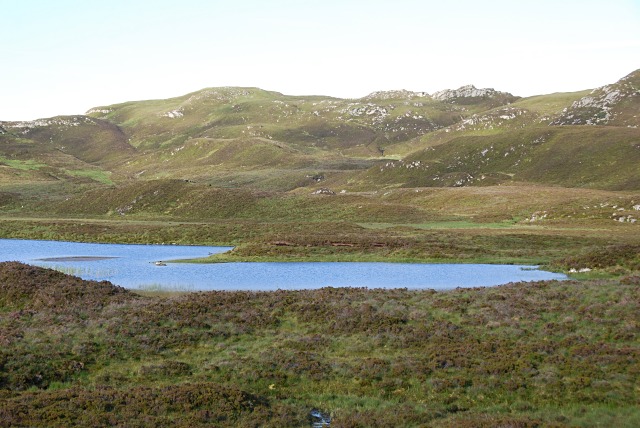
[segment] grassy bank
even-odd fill
[[[461,228],[427,227],[423,224],[413,225],[387,225],[374,227],[343,221],[329,221],[307,222],[291,221],[269,222],[253,220],[222,220],[206,222],[157,221],[96,219],[18,219],[0,217],[0,237],[18,239],[68,240],[81,242],[178,244],[193,245],[227,245],[236,247],[233,251],[202,260],[206,262],[245,261],[369,261],[545,264],[571,256],[576,256],[614,245],[638,245],[635,225],[612,222],[572,223],[549,223],[545,226],[530,226],[519,224],[501,227],[486,227],[481,223],[474,225],[466,221]]]
[[[0,426],[49,426],[130,424],[142,426],[311,426],[313,410],[331,417],[334,427],[379,426],[637,426],[640,422],[638,407],[640,297],[637,274],[614,280],[546,282],[444,292],[395,290],[327,289],[308,291],[190,293],[158,297],[140,296],[106,283],[87,282],[55,272],[14,263],[1,263],[0,268]]]

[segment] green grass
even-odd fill
[[[97,170],[67,170],[66,173],[72,176],[77,177],[86,177],[98,182],[109,185],[113,185],[114,183],[110,178],[111,173]]]
[[[425,223],[358,223],[358,225],[368,229],[385,229],[399,227],[404,227],[418,229],[449,229],[474,229],[481,228],[498,229],[520,227],[531,229],[532,226],[526,225],[517,225],[517,221],[513,220],[511,221],[507,220],[499,222],[487,223],[478,223],[470,221],[459,220],[457,221],[441,221]]]
[[[572,103],[589,94],[592,90],[587,90],[585,91],[567,93],[557,93],[530,97],[521,99],[513,103],[512,106],[523,108],[527,109],[544,116],[554,116],[566,108],[570,107]]]
[[[29,159],[29,160],[8,159],[0,156],[0,163],[4,164],[12,168],[25,171],[33,170],[37,170],[41,168],[46,166],[46,164],[40,163],[34,160]]]

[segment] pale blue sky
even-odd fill
[[[389,0],[272,0],[268,1],[164,0],[0,0],[0,77],[3,87],[0,103],[0,120],[26,120],[63,114],[80,114],[92,107],[139,99],[166,98],[213,86],[254,86],[293,95],[329,95],[341,97],[360,97],[377,90],[404,89],[429,92],[471,84],[499,89],[523,96],[593,88],[613,82],[640,67],[640,0],[504,0]]]

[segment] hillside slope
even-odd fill
[[[132,180],[187,180],[219,187],[288,192],[302,187],[310,192],[328,185],[344,189],[374,191],[383,187],[484,186],[513,182],[613,190],[632,190],[640,188],[637,171],[640,103],[640,71],[633,72],[616,83],[590,91],[544,95],[522,99],[505,92],[469,85],[432,94],[406,91],[379,91],[359,99],[342,99],[319,96],[290,96],[254,88],[210,88],[167,100],[137,101],[93,108],[84,116],[65,116],[28,122],[0,122],[0,179],[6,192],[14,192],[20,183],[52,183],[62,189],[63,184],[111,185]],[[72,190],[65,186],[60,195]]]
[[[628,190],[640,188],[640,175],[637,168],[640,163],[640,130],[635,128],[607,127],[582,127],[578,126],[550,127],[533,126],[518,130],[506,130],[500,133],[483,135],[461,134],[445,143],[412,153],[402,160],[394,161],[372,168],[360,177],[365,186],[375,183],[388,186],[413,187],[457,187],[473,185],[493,185],[511,182],[531,182],[573,187],[584,187],[614,190]]]
[[[539,96],[518,100],[511,104],[473,114],[450,126],[395,147],[401,158],[373,167],[350,182],[358,187],[368,187],[375,184],[396,187],[422,187],[492,185],[513,182],[523,182],[617,190],[640,189],[640,177],[637,166],[640,162],[640,69],[621,79],[617,83],[587,92]]]
[[[117,126],[109,122],[84,116],[60,116],[54,118],[23,122],[0,122],[0,182],[12,185],[23,183],[43,182],[58,183],[67,182],[79,184],[84,183],[97,183],[110,184],[113,172],[117,169],[117,165],[136,155],[136,151],[127,141],[126,137]]]
[[[603,125],[637,127],[640,121],[640,70],[636,70],[613,84],[604,86],[593,90],[587,95],[576,101],[568,108],[564,110],[560,116],[551,123],[555,125]]]
[[[16,142],[31,142],[43,150],[56,151],[73,156],[84,162],[99,165],[111,165],[120,160],[130,157],[135,154],[135,149],[128,143],[125,135],[119,127],[107,121],[83,116],[59,116],[54,118],[23,122],[0,122],[0,136],[5,144],[12,136]]]
[[[376,92],[360,99],[350,100],[316,96],[288,96],[255,88],[209,88],[174,99],[134,102],[91,109],[87,112],[90,116],[103,118],[119,125],[130,137],[134,146],[148,148],[166,145],[182,144],[187,138],[202,138],[225,139],[256,137],[279,141],[311,153],[314,149],[350,151],[356,155],[377,154],[386,145],[412,138],[455,123],[465,111],[485,109],[513,101],[517,97],[490,89],[476,91],[472,94],[461,94],[456,98],[434,98],[425,93],[402,91]],[[467,95],[471,101],[467,107],[458,106]]]

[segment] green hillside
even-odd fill
[[[126,136],[119,127],[110,122],[85,116],[59,116],[54,118],[23,122],[0,122],[4,132],[0,132],[3,143],[3,152],[12,150],[26,156],[30,148],[43,152],[60,152],[74,157],[84,162],[99,165],[112,165],[120,160],[133,156],[135,151],[127,141]],[[27,143],[32,143],[30,147]]]
[[[0,183],[9,186],[42,182],[58,183],[67,182],[78,184],[85,183],[96,183],[111,184],[118,164],[135,155],[135,149],[129,145],[123,132],[115,125],[105,121],[84,116],[60,116],[55,118],[24,122],[0,122]]]
[[[462,108],[448,103],[439,102],[424,94],[401,91],[375,93],[361,99],[349,100],[315,96],[303,97],[287,96],[254,88],[210,88],[177,98],[166,100],[135,102],[92,109],[87,114],[108,120],[119,125],[129,136],[134,146],[148,148],[181,143],[187,138],[202,138],[225,139],[256,137],[284,142],[313,153],[314,150],[348,149],[359,150],[363,153],[376,153],[378,146],[408,139],[454,123]]]
[[[473,185],[487,186],[511,182],[523,182],[540,183],[570,187],[585,187],[615,190],[640,188],[640,175],[637,170],[640,163],[640,131],[636,128],[610,127],[583,127],[575,126],[553,127],[530,126],[524,129],[482,134],[467,133],[459,135],[442,144],[413,153],[398,161],[390,161],[368,171],[363,178],[364,184],[374,183],[407,187],[457,187]]]
[[[522,99],[504,92],[470,86],[430,94],[405,91],[376,92],[360,99],[341,99],[318,96],[288,96],[255,88],[209,88],[172,99],[130,102],[93,108],[84,116],[60,117],[29,122],[0,122],[2,172],[5,181],[90,180],[107,184],[126,179],[184,179],[207,183],[219,187],[248,187],[256,189],[286,191],[315,184],[309,177],[320,177],[342,186],[374,191],[381,186],[429,187],[436,186],[488,185],[511,181],[606,189],[634,189],[639,187],[633,163],[638,160],[634,142],[637,138],[638,71],[614,84],[589,92],[544,95]],[[588,124],[607,124],[606,131]]]
[[[517,193],[527,194],[527,186],[633,192],[640,189],[639,160],[638,80],[639,70],[615,83],[595,90],[521,98],[492,89],[479,89],[470,85],[431,94],[405,91],[379,91],[359,99],[342,99],[319,96],[290,96],[254,88],[210,88],[167,100],[135,101],[90,109],[85,116],[64,116],[27,122],[0,122],[0,207],[8,216],[37,215],[199,219],[229,218],[368,221],[418,222],[441,217],[442,212],[457,211],[453,197],[430,210],[405,199],[400,203],[389,203],[385,195],[394,189],[481,187],[516,185]],[[515,208],[504,213],[503,220],[533,215],[528,208]],[[540,211],[556,211],[556,202],[535,202]],[[479,208],[475,218],[496,217]],[[470,192],[468,196],[482,201],[482,192]],[[317,190],[330,196],[313,195]]]

